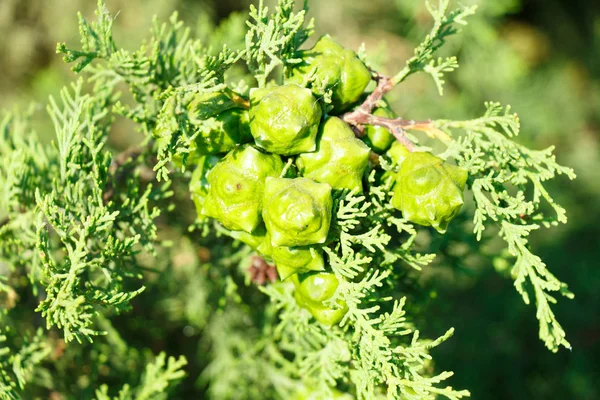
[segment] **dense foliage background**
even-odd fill
[[[479,10],[462,34],[454,36],[444,51],[458,56],[462,68],[447,77],[446,94],[441,98],[427,77],[416,76],[392,94],[393,107],[406,118],[471,118],[482,113],[483,101],[492,100],[512,105],[521,117],[522,129],[520,141],[536,149],[555,144],[558,162],[576,168],[578,180],[558,179],[552,193],[568,209],[569,224],[552,230],[550,234],[532,234],[533,245],[552,271],[577,295],[573,301],[562,300],[555,308],[574,350],[550,354],[537,337],[537,323],[530,310],[513,291],[512,282],[494,271],[502,266],[485,256],[452,259],[452,269],[434,267],[422,277],[425,285],[441,300],[425,303],[426,327],[436,333],[450,326],[456,327],[456,337],[433,353],[440,370],[455,370],[452,386],[469,389],[474,399],[595,399],[600,397],[600,271],[596,265],[600,255],[600,55],[600,3],[583,0],[464,0],[466,4],[479,3]],[[55,51],[56,42],[77,42],[76,11],[91,16],[95,2],[76,0],[47,1],[25,0],[2,0],[0,4],[0,108],[19,106],[46,99],[74,77]],[[332,0],[312,3],[311,14],[318,20],[317,33],[329,32],[345,46],[356,49],[364,41],[370,55],[384,71],[392,72],[405,61],[430,22],[422,2],[411,0],[384,0],[354,1]],[[171,260],[181,280],[148,288],[150,293],[173,293],[172,304],[151,304],[147,294],[134,301],[134,317],[126,314],[116,318],[127,330],[129,343],[186,355],[193,367],[179,394],[193,393],[205,349],[198,342],[198,333],[191,325],[181,326],[177,314],[194,315],[202,320],[202,305],[188,298],[179,301],[181,281],[188,285],[194,269],[188,270],[186,256],[202,259],[202,255],[190,255],[189,243],[182,242]],[[249,1],[208,1],[113,0],[106,3],[113,12],[120,11],[115,21],[115,36],[123,46],[133,48],[145,37],[154,15],[165,21],[173,10],[178,10],[183,20],[200,32],[210,32],[224,18],[229,17],[227,38],[234,47],[236,27],[243,23]],[[124,122],[111,134],[114,149],[123,149],[137,140],[135,132]],[[52,130],[42,128],[50,122],[40,118],[38,132],[49,134],[41,140],[51,140]],[[178,232],[167,232],[167,237],[179,238]]]

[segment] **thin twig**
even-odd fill
[[[377,80],[377,86],[374,90],[365,100],[361,105],[358,110],[365,112],[369,114],[375,109],[378,103],[383,97],[386,93],[393,89],[394,85],[389,77],[382,75],[374,71],[376,82]]]
[[[373,91],[358,108],[343,115],[343,120],[352,127],[357,137],[362,137],[364,134],[364,125],[376,125],[386,127],[394,136],[398,140],[412,152],[414,148],[414,144],[407,138],[402,125],[406,122],[400,119],[396,121],[381,117],[374,116],[372,113],[385,93],[389,92],[394,86],[391,78],[374,72],[377,85]]]
[[[394,86],[393,80],[389,77],[374,72],[377,85],[375,89],[358,108],[343,115],[343,120],[350,125],[357,137],[362,137],[364,134],[364,125],[380,126],[389,130],[399,142],[403,144],[409,151],[413,151],[415,146],[407,137],[405,131],[408,130],[418,130],[426,132],[430,136],[445,141],[450,140],[449,136],[442,131],[435,127],[432,121],[423,121],[407,120],[400,118],[387,118],[373,115],[372,113],[385,93],[389,92]]]
[[[344,121],[352,126],[357,127],[368,125],[380,126],[389,130],[397,140],[401,142],[410,151],[414,151],[414,144],[410,141],[406,135],[405,130],[413,129],[418,130],[428,130],[433,128],[433,123],[430,121],[422,121],[406,120],[399,118],[394,119],[377,116],[363,111],[359,108],[359,109],[351,113],[344,115]]]

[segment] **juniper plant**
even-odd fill
[[[551,352],[570,345],[551,308],[557,295],[573,296],[528,245],[530,232],[566,222],[565,210],[554,202],[544,183],[560,175],[575,178],[573,171],[556,163],[552,148],[534,151],[518,143],[519,119],[509,108],[490,101],[483,116],[464,121],[450,119],[418,121],[375,112],[386,105],[383,97],[417,72],[429,74],[442,95],[445,75],[459,66],[455,57],[439,58],[436,51],[467,22],[475,7],[450,8],[449,0],[427,5],[434,25],[407,63],[390,77],[374,70],[365,51],[357,55],[327,41],[333,50],[305,50],[303,45],[313,32],[313,21],[306,18],[308,4],[297,7],[293,0],[280,0],[272,12],[261,2],[250,10],[243,41],[234,35],[218,49],[193,36],[175,14],[166,24],[155,21],[149,40],[136,51],[121,49],[112,34],[113,18],[100,0],[94,24],[79,16],[81,49],[62,43],[56,49],[82,78],[47,104],[57,138],[48,146],[39,143],[29,121],[32,112],[7,112],[0,127],[0,299],[3,304],[0,340],[0,398],[13,399],[51,392],[74,398],[121,399],[166,398],[187,373],[212,399],[302,398],[421,399],[469,397],[469,391],[445,385],[452,372],[435,370],[430,351],[453,336],[453,327],[428,340],[419,334],[419,276],[437,257],[419,237],[465,231],[482,246],[500,236],[507,248],[496,250],[509,262],[516,289],[526,303],[535,302],[540,338]],[[168,337],[153,338],[147,348],[136,348],[131,334],[138,331],[144,307],[152,308],[157,318],[178,319],[199,352],[197,361],[151,354],[170,347]],[[129,120],[144,137],[138,145],[116,154],[109,148],[111,129],[121,120]],[[398,211],[392,198],[399,179],[407,180],[403,195],[418,191],[432,208],[421,210],[422,219],[415,219],[404,204]],[[342,81],[328,57],[340,57],[352,71],[364,71],[372,82],[364,96],[354,99],[355,81]],[[371,151],[363,141],[367,125],[383,127],[398,141],[388,150]],[[251,137],[230,136],[225,147],[216,140],[229,128],[222,116],[234,109],[239,127],[248,108]],[[274,143],[270,127],[280,118],[288,124],[280,128],[294,143]],[[50,375],[57,364],[80,378],[71,386]],[[472,218],[472,224],[449,221],[459,212]],[[423,161],[405,162],[412,154],[434,152]],[[263,123],[274,107],[280,114],[268,124]],[[281,96],[273,106],[266,99],[272,92]],[[439,199],[452,195],[453,209]],[[81,371],[73,371],[73,362],[85,365]],[[214,154],[200,154],[209,147]]]

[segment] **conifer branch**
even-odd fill
[[[201,376],[214,398],[296,398],[310,388],[310,398],[334,398],[339,387],[358,399],[444,397],[455,400],[470,394],[443,384],[453,373],[432,371],[430,350],[451,337],[452,327],[435,340],[421,339],[414,319],[420,304],[407,304],[420,289],[416,282],[437,256],[416,239],[428,229],[412,222],[391,203],[398,163],[386,156],[369,155],[375,162],[360,172],[358,188],[334,190],[328,208],[331,217],[325,242],[314,244],[327,275],[337,281],[328,299],[316,304],[300,304],[297,283],[309,274],[296,274],[298,282],[280,281],[268,253],[258,258],[250,247],[232,244],[230,231],[204,220],[202,235],[183,233],[191,217],[164,218],[164,235],[172,240],[159,243],[156,221],[173,189],[189,187],[189,174],[170,174],[170,163],[182,163],[182,169],[197,167],[196,141],[201,135],[187,109],[193,98],[211,92],[229,93],[236,109],[248,110],[248,81],[264,88],[277,73],[301,63],[299,48],[312,32],[312,21],[306,21],[307,3],[298,11],[293,0],[280,0],[272,13],[261,3],[251,9],[249,22],[232,29],[240,39],[238,47],[221,46],[220,37],[195,38],[175,14],[163,25],[155,20],[150,38],[136,51],[121,50],[112,37],[112,19],[101,0],[98,4],[98,22],[90,24],[80,17],[81,50],[57,46],[76,72],[84,72],[94,87],[87,93],[83,81],[62,91],[58,101],[51,100],[48,108],[56,133],[56,145],[44,146],[32,139],[27,121],[11,115],[0,122],[0,209],[0,259],[25,287],[29,284],[46,327],[33,336],[18,331],[35,309],[18,299],[10,311],[0,310],[0,397],[17,398],[24,386],[43,373],[41,363],[49,356],[48,329],[58,328],[64,341],[89,341],[90,353],[105,355],[115,375],[125,368],[138,385],[100,386],[95,395],[99,400],[160,399],[184,376],[185,359],[160,354],[151,362],[148,350],[128,346],[108,316],[129,310],[135,297],[138,305],[185,327],[192,339],[199,331],[211,346],[210,363]],[[362,137],[367,124],[386,128],[411,151],[415,146],[406,131],[421,131],[448,146],[439,158],[451,160],[470,174],[467,185],[473,196],[473,234],[459,224],[449,227],[475,243],[491,236],[506,241],[506,256],[514,259],[512,271],[516,289],[526,303],[535,303],[541,338],[551,351],[570,344],[552,309],[556,295],[573,296],[529,247],[529,234],[534,230],[566,222],[565,210],[552,199],[545,182],[562,174],[574,179],[573,171],[556,163],[552,148],[533,151],[513,141],[519,130],[518,118],[509,109],[490,102],[483,117],[465,121],[418,121],[373,115],[387,93],[415,72],[429,73],[441,94],[445,75],[459,66],[454,57],[434,58],[436,52],[474,10],[470,7],[449,11],[449,0],[439,0],[437,8],[427,5],[435,25],[400,72],[390,77],[371,71],[377,85],[361,105],[341,117]],[[146,136],[141,144],[114,155],[105,148],[115,114],[130,119]],[[250,69],[236,87],[225,80],[225,72],[242,59]],[[192,207],[186,193],[163,209],[186,213]],[[329,327],[318,321],[316,311],[345,312]],[[300,172],[293,155],[279,176],[288,178]],[[0,290],[11,293],[10,280],[0,278]],[[204,183],[212,166],[196,169]],[[17,310],[27,317],[17,322],[10,319]],[[19,341],[4,333],[3,326],[10,326]],[[218,52],[205,45],[219,38]],[[204,186],[192,195],[201,197]],[[167,181],[154,187],[154,179]]]
[[[405,146],[411,151],[414,150],[414,145],[406,136],[404,130],[406,125],[410,125],[410,121],[405,121],[401,119],[393,120],[373,115],[372,112],[383,98],[384,94],[391,90],[394,86],[390,78],[373,71],[377,85],[373,92],[369,94],[362,104],[353,111],[345,113],[342,118],[347,123],[352,126],[357,137],[362,137],[364,134],[364,125],[373,125],[385,127]]]
[[[377,84],[376,88],[367,97],[359,107],[352,111],[345,113],[342,118],[347,123],[352,127],[357,137],[362,137],[364,134],[364,125],[380,126],[389,130],[399,142],[403,144],[409,151],[414,151],[415,144],[406,136],[405,130],[414,130],[423,131],[431,137],[444,141],[448,141],[452,139],[444,132],[437,128],[431,120],[423,121],[407,120],[400,118],[388,118],[374,115],[373,111],[382,100],[384,95],[395,87],[396,83],[389,77],[382,75],[375,71],[372,71]]]

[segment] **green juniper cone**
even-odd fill
[[[257,145],[269,152],[282,155],[294,155],[315,150],[319,123],[322,115],[321,106],[310,90],[296,85],[290,85],[253,89],[250,93],[250,129]]]
[[[293,69],[288,81],[305,85],[309,80],[313,81],[312,86],[313,93],[318,97],[323,97],[325,90],[332,89],[332,98],[333,112],[338,113],[346,110],[350,106],[358,101],[371,80],[371,74],[369,70],[353,51],[344,48],[334,41],[328,34],[319,39],[312,49],[306,50],[301,52],[302,63]]]
[[[272,246],[270,235],[263,224],[250,233],[243,231],[230,231],[228,235],[246,244],[265,258],[270,259],[275,263],[280,279],[284,280],[296,273],[315,271],[321,271],[325,269],[325,265],[323,255],[323,250],[317,247],[311,246],[296,247],[280,246]]]
[[[264,200],[263,217],[270,236],[272,246],[305,246],[325,243],[332,218],[332,202],[331,185],[319,183],[307,178],[267,178],[264,193]]]
[[[208,174],[209,190],[202,211],[204,215],[215,218],[227,228],[233,230],[241,230],[251,232],[261,223],[262,197],[266,178],[280,176],[284,166],[282,160],[278,155],[266,154],[250,145],[244,145],[232,151],[216,165]]]
[[[363,192],[362,177],[368,165],[370,151],[369,147],[356,137],[352,130],[347,124],[337,117],[330,117],[321,125],[317,152],[301,154],[297,159],[296,163],[302,175],[323,183],[328,183],[334,189],[348,189]]]
[[[196,94],[186,108],[187,119],[181,117],[181,121],[177,118],[162,119],[154,135],[159,144],[181,130],[180,124],[184,124],[191,132],[188,134],[196,134],[195,139],[186,158],[188,164],[201,162],[201,157],[210,154],[224,154],[232,150],[238,145],[252,142],[249,125],[249,116],[248,111],[244,109],[232,99],[233,94],[220,91],[215,92]],[[166,115],[178,115],[176,96],[170,96],[164,104],[162,112]],[[175,154],[172,161],[178,167],[183,166],[183,155]]]
[[[209,183],[207,177],[207,173],[216,165],[220,158],[216,156],[207,155],[199,158],[197,166],[192,175],[189,185],[191,197],[194,203],[199,217],[205,217],[202,213],[202,208],[203,210],[205,200],[208,194],[209,188]]]
[[[283,280],[294,274],[299,273],[313,271],[323,271],[325,267],[322,250],[314,247],[295,247],[279,246],[272,248],[272,258],[277,268],[279,277]]]
[[[297,303],[302,307],[307,309],[313,316],[316,320],[325,325],[330,326],[339,323],[348,310],[346,304],[340,303],[338,308],[332,308],[323,304],[323,303],[331,298],[335,292],[339,284],[338,280],[333,273],[322,272],[305,275],[294,275],[294,283],[296,288],[295,297]]]
[[[372,150],[378,153],[382,153],[389,149],[392,144],[396,141],[395,137],[385,127],[368,125],[365,127],[363,140]],[[397,116],[386,102],[383,107],[378,107],[373,113],[373,115],[388,118],[396,118]]]
[[[431,226],[441,233],[446,231],[448,224],[460,209],[464,202],[463,193],[468,176],[467,170],[459,167],[446,164],[439,158],[430,153],[422,152],[413,152],[408,154],[402,163],[396,177],[392,205],[403,213],[403,216],[411,222],[426,226]]]
[[[214,154],[222,154],[230,151],[240,144],[248,143],[252,141],[249,126],[249,115],[247,110],[239,109],[233,109],[224,112],[197,125],[196,129],[198,133],[195,140],[194,147],[194,152],[197,155]]]
[[[198,133],[196,137],[194,152],[197,156],[208,154],[222,154],[230,151],[240,144],[252,142],[252,137],[250,133],[248,112],[242,108],[232,100],[230,95],[223,92],[197,94],[188,107],[188,117],[194,128]]]

